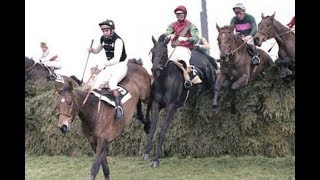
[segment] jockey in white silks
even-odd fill
[[[102,62],[98,63],[92,70],[93,76],[97,79],[93,81],[93,88],[101,91],[102,88],[107,87],[113,94],[115,98],[116,109],[116,113],[115,115],[117,119],[123,119],[123,110],[121,102],[120,95],[117,85],[126,75],[128,70],[127,62],[128,62],[124,43],[120,36],[117,35],[114,30],[115,28],[113,20],[107,20],[100,23],[98,23],[103,33],[100,39],[100,43],[97,48],[89,48],[89,52],[91,52],[95,54],[99,53],[104,48],[106,55],[107,59]]]
[[[57,53],[53,52],[48,46],[48,43],[44,41],[43,41],[39,43],[42,50],[42,54],[40,55],[39,62],[45,66],[45,67],[49,68],[49,73],[50,73],[49,77],[53,78],[54,80],[56,77],[54,70],[61,69],[61,63]]]

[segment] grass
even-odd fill
[[[160,159],[160,166],[155,169],[150,167],[150,161],[143,161],[137,157],[107,157],[110,170],[110,179],[115,180],[201,180],[215,179],[222,180],[288,180],[295,179],[295,157],[273,158],[268,158],[260,156],[254,156],[236,157],[224,156],[222,157],[198,158],[200,159],[192,158],[180,159],[175,157],[171,158],[166,158]],[[86,157],[46,156],[37,156],[25,155],[25,180],[81,180],[88,179],[93,161],[93,157]],[[96,178],[98,180],[104,179],[101,167]]]

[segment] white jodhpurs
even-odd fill
[[[42,62],[45,66],[50,67],[54,67],[54,69],[60,69],[61,68],[61,64],[60,61],[55,60],[53,61],[48,61]]]
[[[105,87],[109,87],[110,90],[114,90],[117,89],[117,84],[126,76],[128,69],[127,63],[128,61],[126,60],[121,62],[120,62],[111,66],[108,66],[97,75],[97,77],[96,81],[93,86],[94,89],[96,89],[100,90]]]
[[[181,60],[185,62],[187,67],[191,65],[190,64],[191,53],[190,49],[182,46],[177,46],[177,47],[170,49],[168,49],[168,53],[169,59],[170,60],[177,62],[179,60]],[[171,58],[170,56],[171,54]]]

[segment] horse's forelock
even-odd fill
[[[161,34],[158,40],[158,42],[165,42],[166,36],[167,38],[166,34]]]

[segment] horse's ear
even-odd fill
[[[157,42],[152,34],[152,40],[154,44],[154,46]]]
[[[264,19],[265,18],[264,13],[262,11],[261,18]]]
[[[217,23],[216,22],[216,27],[218,31],[219,33],[221,29]]]
[[[69,88],[70,91],[73,91],[73,85],[71,81],[67,81]]]
[[[272,16],[271,14],[271,19],[273,20],[276,12],[274,12]]]

